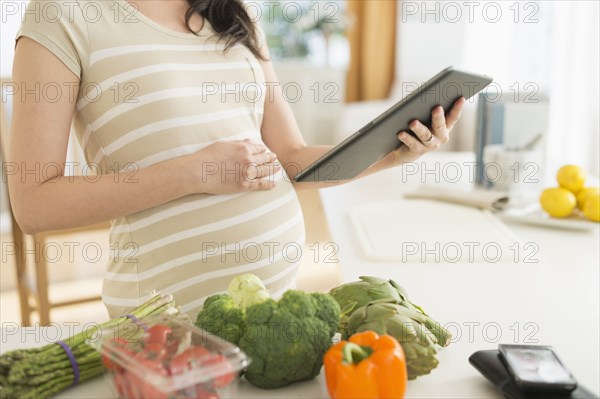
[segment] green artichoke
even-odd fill
[[[421,308],[410,301],[405,290],[392,280],[386,280],[374,277],[363,277],[359,281],[345,284],[330,291],[330,295],[338,301],[342,310],[342,317],[340,321],[340,332],[344,339],[357,332],[371,330],[381,334],[388,334],[394,336],[400,343],[404,350],[407,362],[408,378],[413,379],[429,372],[438,365],[436,345],[447,346],[450,342],[451,334],[439,324],[426,314]]]
[[[405,307],[418,310],[424,313],[420,307],[410,302],[406,291],[393,280],[386,280],[381,278],[368,276],[361,276],[359,281],[348,283],[332,289],[329,294],[333,296],[339,303],[343,314],[349,314],[358,308],[365,305],[374,300],[387,299],[393,299]]]

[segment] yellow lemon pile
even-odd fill
[[[541,207],[551,216],[559,218],[563,218],[571,216],[576,209],[580,210],[586,218],[593,221],[600,222],[600,189],[597,187],[585,187],[586,175],[585,170],[578,166],[574,165],[565,165],[558,170],[557,177],[558,187],[549,188],[543,191],[539,199]]]

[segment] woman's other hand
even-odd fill
[[[188,156],[186,163],[191,169],[191,178],[192,191],[198,193],[221,194],[228,194],[247,191],[260,190],[269,190],[275,187],[276,173],[281,170],[281,165],[277,160],[277,156],[268,149],[266,145],[245,139],[241,141],[218,141],[207,146],[195,153]]]
[[[466,99],[462,97],[454,102],[454,106],[446,116],[442,107],[440,106],[435,107],[432,112],[432,126],[430,128],[417,120],[410,121],[409,128],[415,134],[412,135],[405,131],[401,131],[398,135],[398,139],[404,144],[390,155],[393,159],[393,163],[404,163],[413,161],[427,153],[438,149],[449,140],[449,136],[450,132],[460,116]]]

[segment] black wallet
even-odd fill
[[[507,399],[598,399],[598,396],[588,390],[580,385],[572,392],[564,394],[558,394],[550,392],[524,392],[518,389],[511,376],[502,361],[498,350],[484,350],[473,353],[469,358],[470,364],[475,367],[478,371],[498,388]]]

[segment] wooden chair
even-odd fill
[[[50,302],[48,288],[49,283],[48,274],[48,265],[43,255],[38,253],[33,253],[33,256],[25,256],[24,248],[32,252],[44,249],[49,237],[56,237],[68,235],[76,235],[85,232],[107,230],[111,226],[108,222],[87,227],[49,232],[30,235],[24,234],[14,218],[9,198],[8,202],[11,219],[11,238],[14,245],[14,259],[16,270],[17,287],[20,306],[21,322],[22,326],[31,326],[32,314],[37,312],[40,325],[50,325],[50,312],[52,308],[68,306],[100,300],[100,292],[88,297],[78,298],[57,302]],[[0,144],[3,162],[8,162],[9,134],[8,114],[5,101],[0,104]],[[34,282],[31,283],[31,271],[34,276]],[[6,185],[2,188],[7,190]]]

